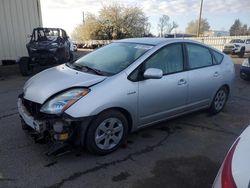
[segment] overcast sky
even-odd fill
[[[135,5],[142,8],[144,12],[149,18],[149,20],[152,25],[151,29],[154,34],[157,34],[157,24],[160,16],[164,14],[168,15],[172,21],[176,21],[179,26],[176,30],[176,32],[184,32],[187,25],[190,21],[198,18],[199,12],[200,0],[129,0],[116,0],[118,1],[110,0],[41,0],[43,24],[46,27],[60,27],[65,29],[70,34],[76,25],[80,24],[82,21],[82,11],[97,14],[103,5],[112,2],[117,2],[126,5]],[[218,0],[214,1],[208,0],[204,0],[202,17],[207,18],[212,30],[228,30],[236,18],[239,18],[244,23],[250,26],[250,0]]]

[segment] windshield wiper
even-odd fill
[[[86,65],[82,65],[77,63],[73,63],[69,66],[71,66],[77,70],[82,71],[91,71],[98,75],[108,75],[106,73],[97,69],[90,67]]]
[[[93,72],[98,75],[107,76],[113,75],[113,74],[106,72],[90,67],[89,66],[76,63],[66,63],[66,65],[74,69],[81,71],[87,71],[85,72],[89,71]]]
[[[103,72],[99,70],[85,65],[81,65],[82,69],[86,68],[87,69],[93,72],[94,72],[99,75],[104,75],[104,72]]]

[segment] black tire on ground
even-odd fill
[[[245,49],[246,48],[242,47],[238,55],[239,58],[243,58],[245,53]]]
[[[90,124],[85,136],[85,145],[88,151],[93,154],[101,155],[105,155],[110,153],[118,149],[121,145],[121,144],[125,143],[126,137],[127,139],[128,129],[128,122],[126,117],[121,112],[114,110],[107,110],[109,111],[105,111],[97,116],[97,118],[93,120],[94,121]],[[123,131],[121,135],[122,135],[119,141],[113,148],[109,149],[101,149],[96,143],[96,131],[101,124],[106,120],[111,119],[109,118],[114,118],[118,119],[121,123],[122,128],[123,126]],[[105,137],[104,142],[107,138],[107,135],[106,138]],[[110,139],[108,142],[110,143]],[[111,133],[114,134],[116,133]],[[112,137],[111,140],[112,142]]]
[[[29,57],[21,57],[18,63],[19,65],[19,69],[22,75],[25,76],[29,76],[31,74],[30,61],[31,61]]]
[[[220,88],[216,93],[209,109],[210,114],[216,114],[223,110],[224,107],[227,101],[229,93],[228,89],[224,86]]]

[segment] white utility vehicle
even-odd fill
[[[238,39],[234,39],[232,40],[228,43],[224,45],[223,52],[227,54],[237,55],[241,58],[243,58],[245,53],[249,53],[250,51],[250,38],[245,40]]]

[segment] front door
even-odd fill
[[[184,72],[184,63],[183,48],[181,43],[175,43],[164,47],[158,51],[143,63],[143,69],[144,71],[149,68],[157,68],[162,70],[164,75],[161,79],[145,79],[139,82],[138,108],[139,112],[139,121],[141,126],[149,123],[156,122],[162,120],[179,113],[184,112],[187,98],[187,87],[188,83],[187,76],[187,72]]]

